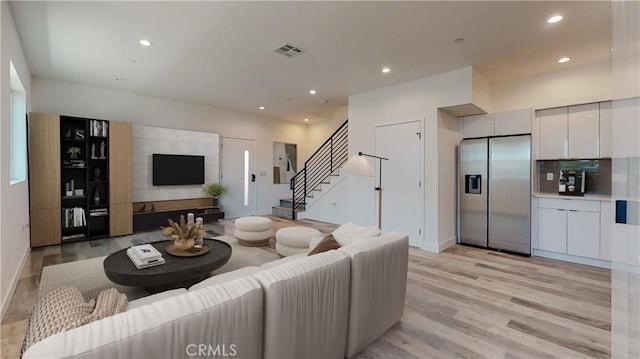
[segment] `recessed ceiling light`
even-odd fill
[[[304,121],[307,122],[310,120],[307,118],[305,118]]]
[[[119,78],[115,78],[116,81],[119,82],[123,83],[126,82],[126,79],[118,77]]]
[[[264,110],[266,108],[264,106],[260,106],[259,108],[260,110]]]
[[[563,57],[558,60],[559,63],[563,63],[567,62],[571,60],[570,57]]]
[[[153,45],[154,44],[150,41],[145,39],[141,40],[138,42],[143,46],[144,46],[148,47]]]
[[[318,92],[316,90],[312,89],[308,92],[312,95],[314,95]]]
[[[564,17],[560,15],[556,15],[551,17],[546,21],[549,23],[556,23],[562,20],[563,18]]]
[[[382,68],[381,72],[384,73],[389,73],[391,71],[389,67],[385,67],[383,68]]]

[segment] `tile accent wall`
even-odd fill
[[[585,170],[586,179],[585,180],[586,194],[611,195],[611,176],[611,159],[594,159],[592,160],[537,160],[539,191],[546,193],[557,193],[560,170]],[[547,180],[547,173],[553,173],[553,180]]]
[[[153,127],[133,126],[133,202],[142,202],[207,197],[202,191],[202,185],[152,186],[152,154],[200,155],[205,156],[205,183],[220,181],[220,134],[213,133],[179,130]]]

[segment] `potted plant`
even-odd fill
[[[73,146],[75,147],[69,147],[67,151],[67,152],[70,156],[71,159],[75,159],[81,152],[81,148],[77,147]]]
[[[192,249],[195,243],[195,238],[199,236],[205,236],[206,232],[197,225],[187,226],[184,215],[180,215],[179,223],[174,222],[172,219],[168,219],[169,227],[163,227],[163,233],[167,235],[170,239],[174,241],[174,245],[177,249],[186,251]]]
[[[213,198],[213,205],[216,206],[218,205],[218,201],[219,197],[227,192],[227,186],[224,185],[216,182],[212,183],[206,184],[203,187],[203,191]]]

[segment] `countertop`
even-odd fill
[[[606,195],[586,194],[583,196],[576,196],[560,195],[556,193],[533,192],[533,196],[539,198],[543,198],[566,199],[583,200],[606,201],[612,201],[611,195]]]

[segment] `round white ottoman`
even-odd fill
[[[322,236],[321,232],[315,229],[307,227],[294,226],[280,229],[276,233],[276,251],[282,256],[289,256],[301,253],[308,253],[309,242],[312,237],[318,236]]]
[[[267,246],[271,237],[273,236],[272,225],[272,221],[268,218],[256,216],[250,217],[243,217],[235,220],[235,236],[237,239],[239,244],[246,246]]]

